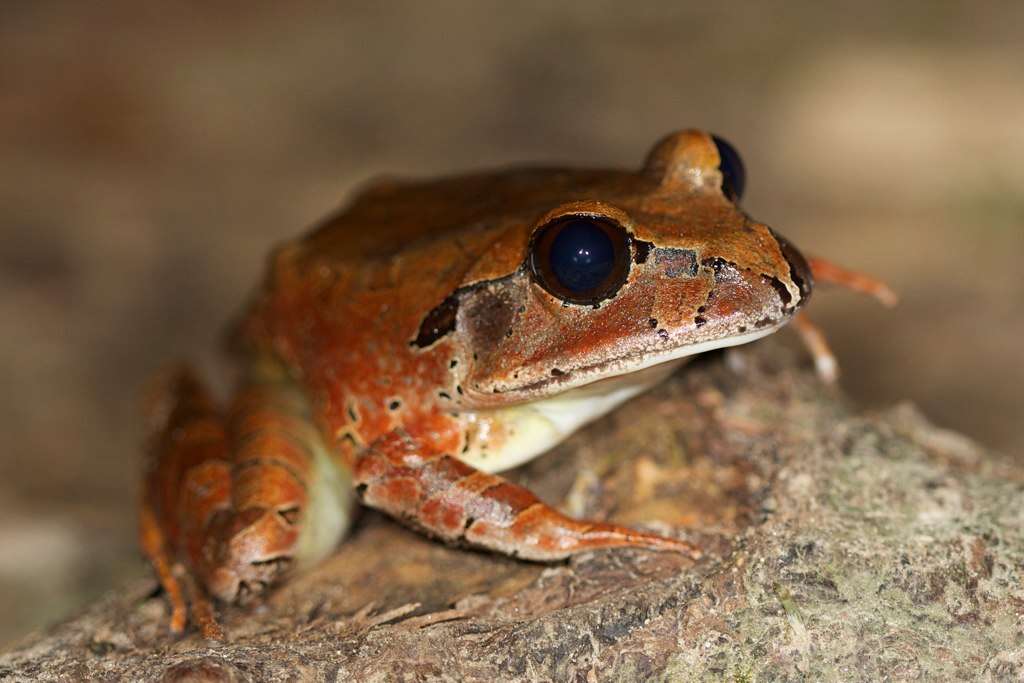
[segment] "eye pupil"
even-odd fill
[[[614,267],[614,245],[604,230],[593,221],[582,218],[567,221],[563,226],[551,244],[550,255],[551,270],[562,286],[574,292],[584,292],[599,286],[608,276]]]
[[[720,162],[719,166],[722,176],[722,189],[724,194],[735,202],[741,198],[745,189],[746,175],[744,166],[740,155],[729,142],[718,136],[711,135],[719,154]]]
[[[533,275],[539,284],[550,293],[566,302],[580,304],[595,304],[614,295],[626,280],[631,259],[628,233],[617,223],[606,218],[581,215],[559,217],[537,230],[532,243],[530,263]]]

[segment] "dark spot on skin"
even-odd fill
[[[669,338],[669,334],[666,329],[661,328],[663,329],[658,329],[657,332],[658,336],[663,340],[667,341]]]
[[[501,393],[501,392],[498,387],[494,387],[493,389],[492,387],[492,393],[497,394]]]
[[[474,361],[478,360],[478,353],[476,352],[474,352],[472,356],[472,357]]]
[[[463,395],[464,392],[462,387],[461,385],[457,385],[456,388],[456,390],[459,395]]]
[[[463,533],[465,533],[473,524],[476,520],[474,517],[470,516],[469,515],[466,520],[463,527]]]
[[[397,400],[394,400],[389,403],[389,409],[393,411],[398,410],[401,406],[401,401]]]
[[[355,488],[355,492],[358,497],[361,501],[364,497],[369,484],[364,483],[360,483]]]
[[[443,398],[447,400],[451,400],[451,395],[444,391],[441,391],[438,393],[439,397]]]
[[[488,286],[472,286],[465,288],[460,300],[459,318],[464,326],[462,332],[470,338],[472,347],[487,349],[499,344],[501,340],[514,336],[516,309],[521,298],[515,291],[509,291],[510,285],[492,284]]]
[[[649,318],[648,323],[649,327],[653,329],[657,327],[658,325],[658,320],[655,318]]]
[[[772,286],[778,294],[784,308],[788,307],[792,301],[792,297],[787,287],[776,277],[762,276],[763,280]]]
[[[706,310],[706,306],[702,305],[703,306],[698,307],[697,312],[700,313],[704,313]]]
[[[519,305],[516,311],[520,314],[524,313],[526,309],[525,305]]]
[[[774,324],[774,320],[768,317],[766,317],[757,321],[754,325],[755,329],[761,329],[770,326]]]
[[[701,263],[703,265],[711,267],[716,276],[722,272],[722,271],[731,266],[736,267],[731,262],[719,257],[705,258]]]
[[[646,261],[653,246],[652,243],[633,239],[634,251],[634,263],[641,264]]]
[[[420,348],[426,348],[442,337],[446,336],[454,330],[459,303],[457,292],[449,296],[426,315],[421,323],[418,334],[415,340],[410,344]]]
[[[358,422],[358,415],[355,408],[353,404],[349,403],[347,407],[347,413],[349,417],[352,422]]]
[[[739,326],[738,331],[740,334],[746,333],[748,328],[744,325],[740,325],[742,326]]]
[[[568,374],[558,368],[551,368],[550,374],[554,377],[563,377]]]
[[[698,328],[701,327],[707,323],[707,321],[704,317],[700,316],[696,316],[694,319],[694,323]]]
[[[698,263],[696,254],[693,250],[674,248],[664,248],[656,250],[656,262],[665,268],[665,273],[667,277],[671,278],[696,276],[698,271]]]
[[[458,364],[458,360],[453,358],[450,362],[449,367],[451,368],[455,368]]]

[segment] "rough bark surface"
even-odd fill
[[[558,565],[531,564],[431,543],[377,515],[365,513],[351,538],[318,570],[296,577],[257,609],[229,608],[223,615],[230,641],[220,644],[166,635],[166,605],[148,580],[117,592],[69,621],[27,638],[0,657],[0,680],[301,680],[672,681],[697,680],[1022,680],[1024,671],[1024,472],[956,435],[931,426],[909,405],[873,415],[858,414],[803,367],[801,357],[774,340],[702,359],[526,468],[516,477],[570,512],[683,533],[706,544],[708,556],[696,565],[676,555],[642,551],[595,552]]]

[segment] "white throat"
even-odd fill
[[[534,402],[494,409],[482,410],[468,417],[473,437],[460,459],[485,472],[499,472],[521,465],[556,445],[584,425],[606,414],[622,403],[663,381],[690,356],[718,348],[743,344],[773,333],[779,327],[772,327],[745,334],[698,344],[661,354],[656,364],[650,358],[639,362],[634,369]]]

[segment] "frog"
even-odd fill
[[[362,504],[443,542],[501,553],[526,561],[557,562],[583,552],[634,548],[679,553],[698,563],[705,551],[682,530],[664,534],[568,516],[500,474],[550,450],[573,433],[661,382],[697,354],[756,341],[796,321],[824,377],[835,378],[835,362],[821,334],[803,315],[817,278],[890,299],[891,291],[878,281],[819,259],[807,259],[776,230],[751,218],[739,205],[747,182],[742,160],[731,143],[706,131],[685,128],[656,142],[638,169],[529,167],[473,172],[433,179],[378,178],[304,236],[274,249],[263,281],[231,335],[239,366],[238,387],[223,405],[188,367],[166,373],[149,403],[147,461],[139,517],[139,540],[170,603],[169,630],[180,635],[191,621],[207,638],[223,638],[216,605],[251,605],[286,578],[334,553]]]

